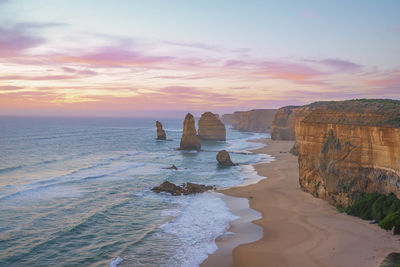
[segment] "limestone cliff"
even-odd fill
[[[195,122],[194,118],[192,114],[188,113],[185,118],[183,128],[183,133],[181,139],[180,146],[180,150],[197,150],[199,151],[201,147],[199,135],[198,137],[195,126]]]
[[[331,204],[346,206],[362,193],[376,192],[385,193],[393,192],[400,198],[400,101],[386,100],[351,100],[332,103],[315,108],[304,118],[296,123],[296,145],[298,150],[299,172],[299,181],[302,189],[311,193],[315,196],[328,200]]]
[[[225,124],[232,124],[232,122],[233,114],[223,114],[221,118],[221,121]]]
[[[295,131],[296,121],[301,120],[309,114],[313,109],[334,102],[316,102],[311,104],[303,106],[289,106],[283,107],[277,110],[276,114],[272,122],[271,129],[271,140],[296,140]]]
[[[164,130],[163,129],[161,122],[157,121],[156,120],[157,135],[157,139],[160,140],[166,140],[166,134]]]
[[[226,139],[226,130],[224,124],[220,121],[216,115],[210,112],[206,112],[201,115],[201,116],[198,123],[198,134],[200,138],[206,140],[210,140],[225,141]]]
[[[277,110],[275,109],[255,109],[257,110],[244,111],[240,111],[234,112],[232,119],[232,124],[233,128],[240,131],[259,132],[265,132],[270,131],[272,121],[274,117]]]

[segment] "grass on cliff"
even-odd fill
[[[364,194],[354,201],[352,205],[344,209],[343,209],[347,214],[357,216],[365,220],[374,220],[378,223],[380,227],[386,230],[391,230],[393,226],[400,227],[400,200],[392,193],[386,195],[378,193],[367,193],[369,194]]]

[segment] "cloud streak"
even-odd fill
[[[155,66],[159,64],[165,64],[172,61],[174,58],[170,56],[152,56],[146,55],[137,51],[130,50],[115,46],[111,46],[107,47],[102,47],[95,49],[95,51],[74,56],[65,55],[57,58],[60,62],[66,63],[81,64],[88,65],[92,67],[134,67]]]
[[[362,65],[358,64],[348,61],[345,60],[328,58],[329,59],[315,60],[304,60],[307,62],[317,63],[318,64],[329,67],[336,71],[341,72],[357,71],[362,69],[363,67]]]

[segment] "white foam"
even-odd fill
[[[163,129],[167,132],[181,132],[184,130],[177,128],[173,129],[175,128],[165,128]]]
[[[242,183],[237,186],[246,186],[251,184],[255,184],[262,180],[268,178],[263,176],[258,175],[258,174],[253,165],[243,165],[241,166],[244,177],[244,178]]]
[[[264,139],[269,138],[269,134],[263,133],[248,133],[250,134],[246,137],[238,139],[235,139],[227,141],[229,145],[228,149],[232,151],[237,151],[249,153],[249,150],[258,149],[264,147],[265,145],[261,143],[251,142],[247,142],[250,140]]]
[[[117,267],[123,260],[122,258],[118,257],[114,259],[109,265],[109,267]]]
[[[188,201],[179,215],[169,222],[159,227],[165,232],[175,235],[182,244],[168,263],[169,266],[199,266],[209,255],[217,250],[216,239],[227,231],[230,227],[229,222],[239,217],[230,213],[229,209],[223,200],[208,193],[201,194],[182,198],[182,201]]]

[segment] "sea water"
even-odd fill
[[[155,119],[101,118],[21,118],[1,117],[0,122],[0,266],[117,266],[131,265],[136,266],[197,266],[217,249],[214,239],[228,231],[230,221],[236,219],[222,200],[212,193],[181,196],[154,193],[150,189],[166,180],[177,184],[188,182],[215,185],[220,188],[242,184],[245,180],[255,176],[250,164],[273,160],[269,156],[248,153],[249,149],[257,148],[261,144],[246,142],[250,139],[267,138],[267,134],[244,133],[235,131],[227,127],[227,142],[202,142],[202,152],[177,150],[182,132],[183,120],[162,119],[168,140],[156,141]],[[217,152],[223,149],[230,151],[232,160],[241,165],[229,168],[218,168],[215,159]],[[165,169],[173,165],[177,166],[178,170]]]

